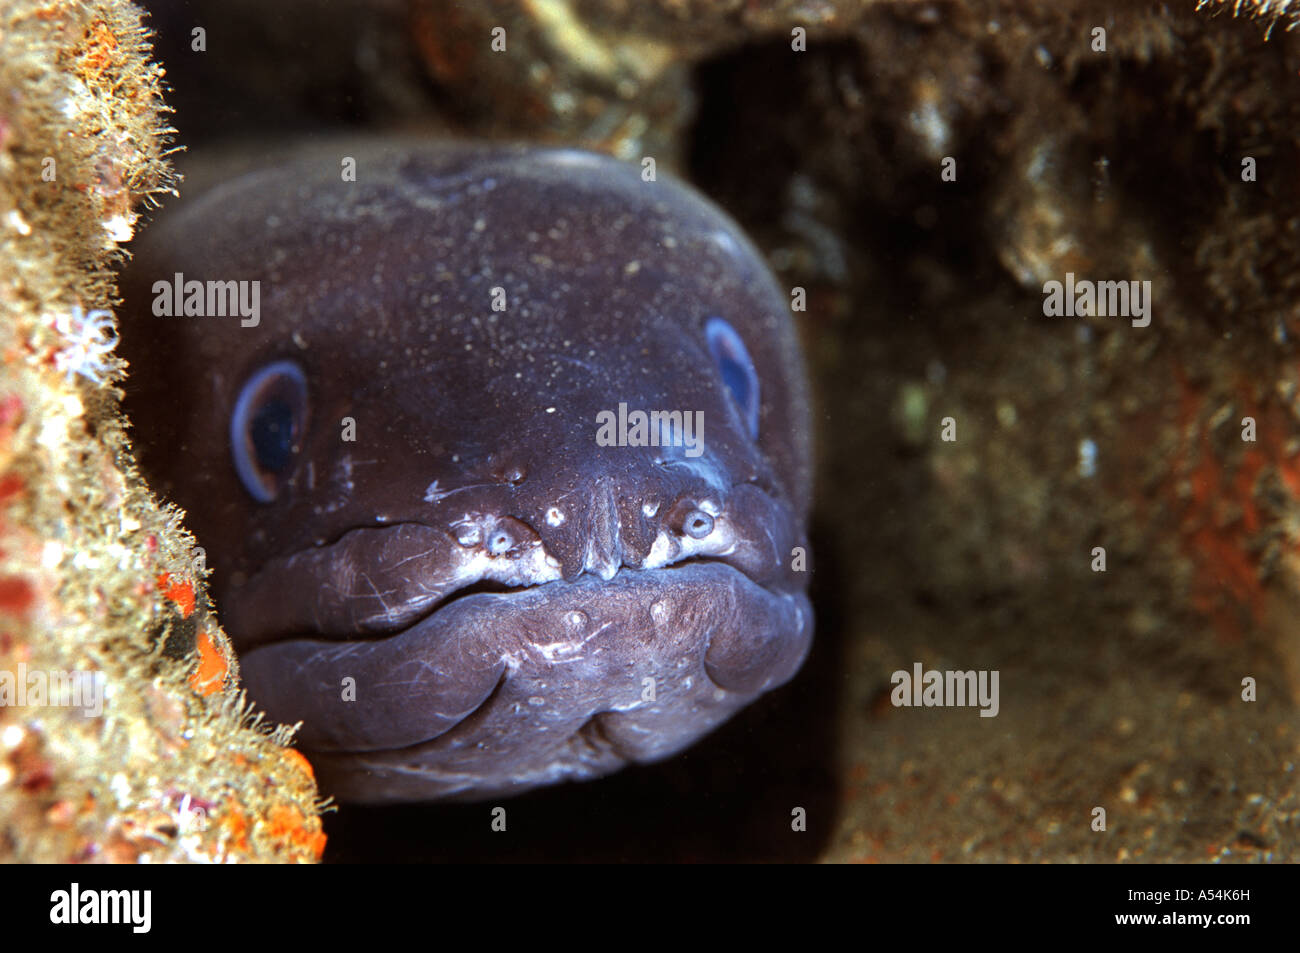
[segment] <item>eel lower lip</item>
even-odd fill
[[[303,723],[300,741],[309,751],[373,755],[366,769],[371,775],[390,761],[406,772],[426,770],[418,784],[428,788],[428,771],[442,772],[473,788],[466,777],[497,774],[501,762],[518,763],[512,777],[527,778],[529,763],[564,771],[565,750],[593,719],[602,718],[602,737],[621,760],[653,760],[679,751],[761,693],[791,678],[801,664],[811,641],[812,613],[806,595],[768,591],[726,564],[697,561],[651,571],[625,569],[607,582],[588,575],[505,593],[475,592],[458,597],[394,636],[360,641],[288,640],[256,648],[240,659],[249,694],[277,721]],[[575,753],[572,777],[583,776],[580,753]]]

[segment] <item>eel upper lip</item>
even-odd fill
[[[385,637],[404,630],[461,599],[480,593],[512,594],[564,581],[540,544],[529,545],[520,552],[491,557],[467,550],[445,531],[420,523],[400,523],[349,530],[334,542],[271,561],[246,581],[228,591],[223,618],[240,650],[294,638],[349,640]],[[613,578],[628,572],[663,572],[688,564],[715,563],[728,566],[756,584],[770,589],[767,582],[723,555],[690,555],[652,568],[622,564]]]

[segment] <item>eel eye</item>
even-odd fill
[[[292,361],[280,360],[262,367],[245,382],[239,394],[230,422],[230,445],[235,468],[246,490],[258,502],[269,503],[274,501],[289,476],[293,473],[306,425],[307,399],[306,377],[300,367]]]
[[[706,323],[705,332],[709,350],[723,380],[748,428],[751,438],[757,439],[759,429],[759,383],[756,369],[743,340],[730,324],[719,317],[710,317]]]

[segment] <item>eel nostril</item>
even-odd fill
[[[487,542],[487,551],[493,555],[500,555],[509,551],[515,544],[515,540],[512,534],[505,528],[499,527],[489,535]]]
[[[695,539],[702,539],[710,534],[714,527],[714,521],[712,516],[700,509],[696,508],[689,511],[683,519],[681,528],[683,533]]]
[[[484,547],[491,556],[509,555],[513,558],[519,556],[527,547],[540,543],[540,537],[529,524],[513,517],[504,516],[497,519],[484,535]]]
[[[465,548],[480,547],[490,555],[495,557],[504,555],[517,556],[530,546],[540,543],[540,538],[528,524],[513,517],[505,516],[495,518],[479,514],[472,516],[467,516],[452,524],[451,529],[458,543]]]

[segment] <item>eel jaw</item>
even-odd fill
[[[551,782],[599,777],[632,762],[658,761],[687,747],[762,693],[787,681],[800,667],[811,643],[812,609],[804,593],[770,591],[729,565],[701,559],[652,570],[623,569],[607,581],[589,574],[506,592],[464,592],[396,634],[360,641],[287,640],[257,647],[240,658],[248,691],[276,721],[302,722],[301,744],[311,753],[324,790],[344,800],[366,802],[476,799],[514,793]]]

